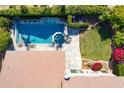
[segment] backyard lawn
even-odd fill
[[[94,29],[92,29],[89,31],[82,32],[80,35],[80,44],[81,56],[84,58],[86,58],[94,60],[102,60],[106,61],[110,59],[111,53],[111,47],[110,49],[111,41],[111,34],[110,29],[105,26],[107,25],[104,25],[100,26],[102,25],[98,26]]]

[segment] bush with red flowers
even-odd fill
[[[122,48],[116,48],[114,51],[114,61],[119,63],[120,61],[120,63],[124,62],[124,49]]]
[[[93,71],[97,71],[101,70],[103,65],[101,63],[95,62],[97,63],[92,64],[91,68]]]

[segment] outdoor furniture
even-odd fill
[[[50,47],[54,47],[55,43],[53,42],[48,46]]]
[[[35,48],[35,45],[33,44],[28,44],[27,49],[28,51],[33,48]]]
[[[36,46],[33,44],[29,44],[29,48],[34,48]]]
[[[21,47],[19,48],[23,47],[23,45],[21,41],[18,45],[18,47]]]

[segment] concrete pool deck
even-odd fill
[[[71,43],[69,44],[65,44],[63,48],[63,49],[65,52],[65,58],[66,64],[65,62],[66,68],[67,69],[71,69],[69,70],[73,69],[80,70],[81,69],[82,61],[81,55],[80,52],[79,37],[79,30],[75,29],[68,29],[68,34],[72,39]]]

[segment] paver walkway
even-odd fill
[[[81,69],[81,65],[82,63],[80,51],[79,42],[79,30],[69,29],[68,30],[68,34],[72,39],[71,43],[69,44],[64,44],[63,49],[65,52],[65,61],[66,69],[73,69],[80,70]]]

